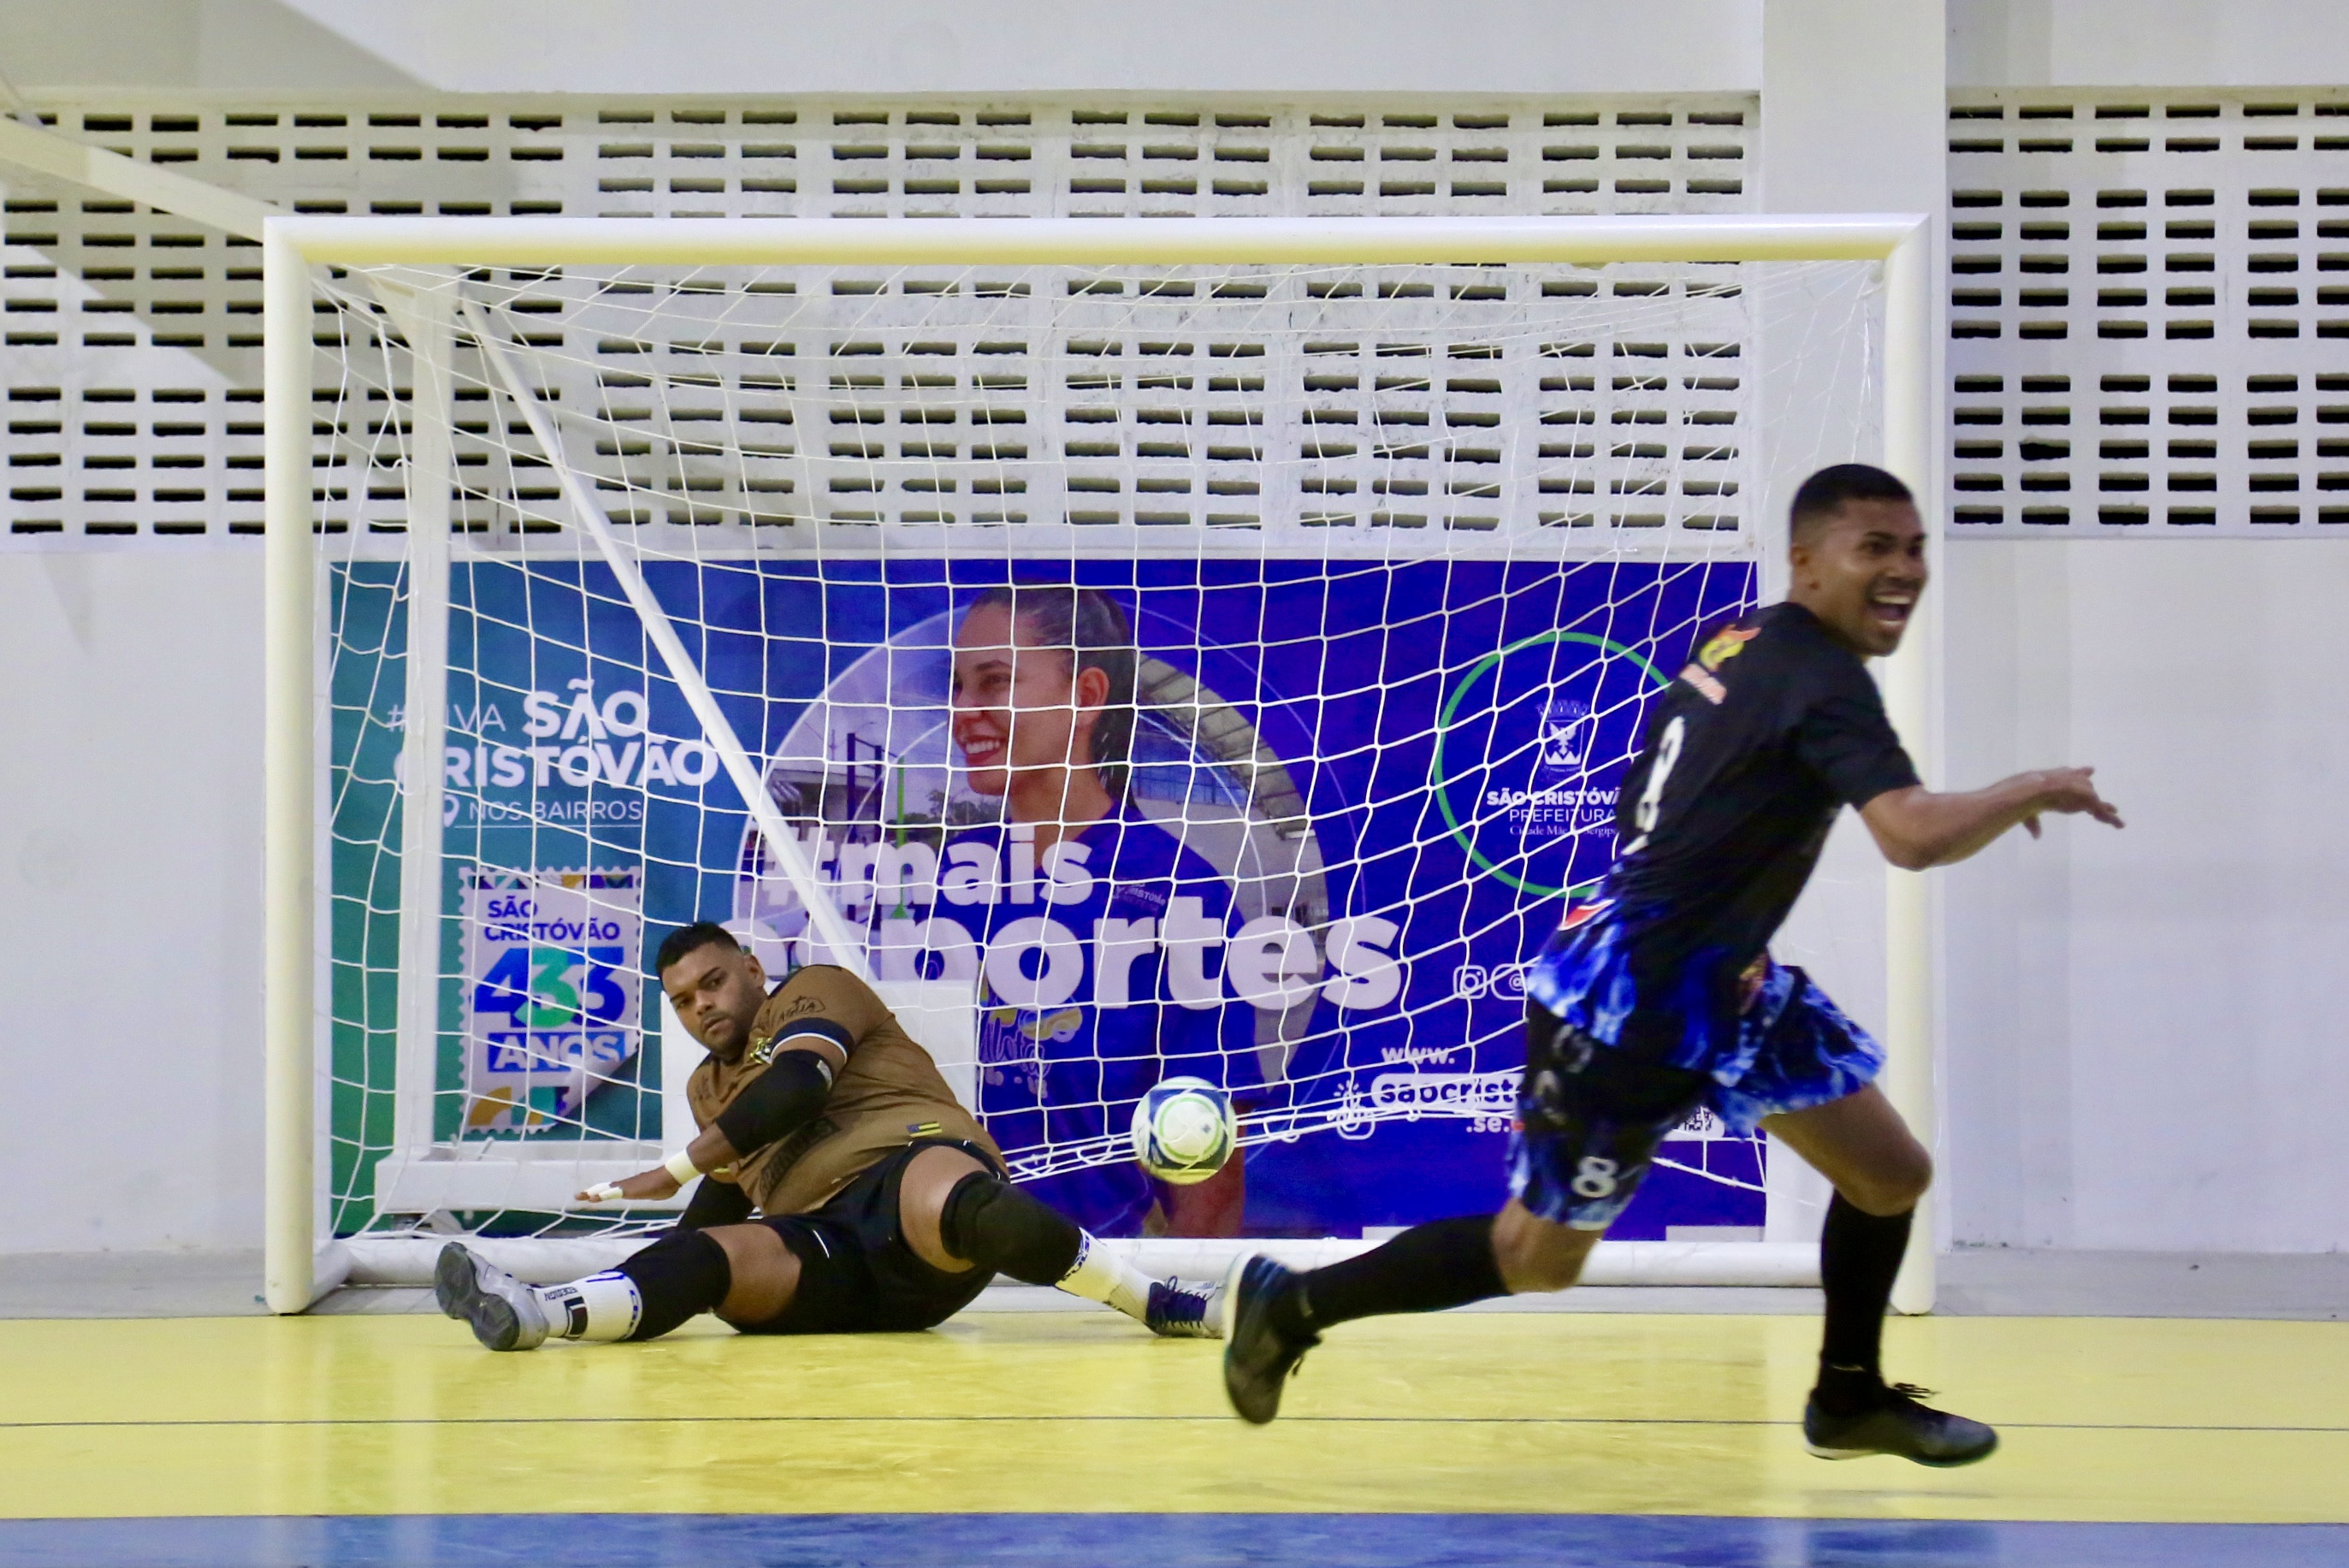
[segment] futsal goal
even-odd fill
[[[297,1312],[341,1279],[419,1279],[442,1238],[464,1233],[531,1276],[568,1278],[670,1221],[677,1205],[584,1206],[574,1192],[653,1165],[692,1135],[682,1082],[698,1058],[648,968],[664,932],[717,918],[778,975],[801,962],[841,963],[874,981],[1026,1179],[1129,1169],[1132,1097],[1161,1071],[1210,1077],[1239,1103],[1250,1222],[1299,1246],[1356,1245],[1382,1228],[1494,1199],[1522,1048],[1523,965],[1609,860],[1613,787],[1638,749],[1641,714],[1705,622],[1754,602],[1790,486],[1825,462],[1878,460],[1924,489],[1930,464],[1927,239],[1909,215],[1518,219],[835,221],[274,218],[265,224],[267,1301]],[[1762,1240],[1782,1195],[1760,1142],[1694,1123],[1665,1141],[1651,1205],[1677,1217],[1648,1243],[1603,1247],[1593,1276],[1730,1283],[1795,1278],[1808,1253]],[[1897,873],[1882,908],[1895,1099],[1931,1126],[1932,980],[1922,883]],[[981,678],[1004,631],[1068,653],[1058,694]],[[1895,723],[1929,748],[1930,626],[1887,675]],[[1039,808],[1019,748],[1054,723],[1088,786]],[[1168,1239],[1163,1256],[1194,1268],[1211,1244]]]

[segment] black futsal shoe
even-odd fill
[[[1299,1336],[1285,1331],[1274,1318],[1274,1305],[1295,1286],[1295,1274],[1286,1267],[1261,1254],[1244,1254],[1233,1264],[1223,1290],[1226,1391],[1237,1413],[1251,1424],[1268,1424],[1277,1416],[1285,1381],[1293,1374],[1307,1351],[1320,1342],[1309,1330]]]
[[[1955,1468],[1990,1457],[1999,1444],[1995,1429],[1983,1423],[1929,1408],[1918,1399],[1932,1391],[1907,1384],[1885,1385],[1878,1403],[1858,1414],[1837,1416],[1823,1411],[1815,1392],[1806,1407],[1803,1426],[1809,1453],[1826,1460],[1848,1460],[1879,1454],[1899,1457],[1933,1468]]]
[[[436,1262],[435,1297],[444,1315],[469,1323],[481,1345],[493,1351],[533,1350],[548,1337],[549,1323],[536,1294],[528,1286],[460,1243],[445,1245]]]

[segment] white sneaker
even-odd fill
[[[438,1256],[435,1275],[435,1298],[445,1315],[469,1323],[481,1345],[493,1351],[533,1350],[548,1337],[549,1325],[543,1305],[533,1289],[459,1243],[450,1243]]]
[[[1222,1305],[1225,1290],[1221,1282],[1201,1283],[1172,1279],[1151,1283],[1145,1322],[1154,1334],[1165,1337],[1223,1338],[1225,1330]]]

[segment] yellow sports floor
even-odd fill
[[[2002,1429],[2002,1452],[1973,1468],[1937,1472],[1888,1459],[1829,1464],[1805,1455],[1796,1425],[1818,1332],[1806,1317],[1467,1314],[1350,1325],[1309,1357],[1276,1427],[1250,1429],[1226,1413],[1215,1343],[1158,1342],[1107,1314],[968,1315],[930,1334],[791,1339],[740,1337],[707,1320],[657,1344],[486,1354],[460,1325],[432,1316],[0,1322],[0,1515],[9,1519],[511,1513],[1559,1513],[2011,1521],[2311,1522],[2349,1521],[2349,1325],[2161,1320],[1925,1318],[1889,1324],[1887,1369]]]

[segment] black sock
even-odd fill
[[[1821,1239],[1821,1279],[1826,1299],[1825,1324],[1816,1399],[1830,1415],[1856,1414],[1876,1403],[1883,1388],[1879,1365],[1882,1320],[1909,1239],[1913,1212],[1888,1217],[1870,1215],[1837,1194],[1827,1210]]]
[[[634,1281],[643,1303],[639,1322],[626,1337],[634,1342],[651,1339],[668,1332],[699,1313],[719,1307],[731,1288],[730,1264],[722,1247],[704,1231],[675,1232],[625,1260],[616,1271]]]
[[[940,1215],[940,1239],[949,1254],[1030,1284],[1055,1285],[1074,1267],[1084,1234],[1073,1222],[1012,1185],[990,1174],[974,1171],[958,1181],[949,1193]]]
[[[1275,1307],[1275,1320],[1292,1331],[1309,1333],[1364,1316],[1439,1310],[1506,1294],[1493,1250],[1493,1216],[1482,1215],[1435,1221],[1408,1229],[1372,1251],[1302,1274],[1284,1303]]]

